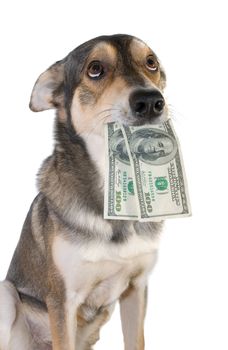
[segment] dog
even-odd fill
[[[108,321],[117,301],[119,301],[125,350],[144,350],[144,322],[147,300],[147,286],[148,276],[155,264],[163,222],[151,222],[143,223],[135,221],[107,220],[103,219],[105,166],[104,157],[104,123],[115,121],[128,125],[153,124],[167,119],[167,104],[163,95],[166,79],[165,73],[155,53],[141,40],[131,35],[117,35],[97,37],[81,45],[41,74],[36,82],[31,95],[30,108],[35,112],[56,108],[55,131],[55,144],[53,152],[43,163],[38,174],[38,184],[39,192],[32,204],[24,223],[20,239],[15,251],[5,281],[0,282],[0,350],[90,350],[99,338],[99,332],[102,325]]]

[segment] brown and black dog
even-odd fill
[[[125,350],[144,350],[143,328],[146,305],[147,280],[156,260],[160,231],[163,223],[158,222],[142,223],[135,221],[103,220],[104,178],[105,169],[104,158],[104,123],[115,121],[130,125],[150,124],[167,119],[167,108],[162,92],[165,85],[165,74],[154,52],[143,41],[128,35],[114,35],[95,38],[81,45],[40,75],[34,87],[31,98],[30,107],[33,111],[41,111],[53,108],[57,110],[55,126],[55,146],[52,155],[45,160],[38,174],[39,193],[32,204],[27,217],[5,281],[0,283],[0,350],[90,350],[98,339],[100,327],[108,320],[116,302],[120,301],[121,319],[125,346]]]

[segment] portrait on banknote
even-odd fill
[[[135,131],[132,133],[129,144],[131,152],[139,156],[140,160],[146,163],[154,165],[160,165],[165,164],[169,162],[174,158],[177,151],[177,144],[175,139],[163,130],[156,129],[150,128],[144,128]]]
[[[118,160],[126,164],[130,165],[130,161],[128,153],[126,146],[125,140],[122,132],[121,129],[117,129],[112,135],[110,138],[110,148],[111,152],[115,155]]]

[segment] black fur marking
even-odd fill
[[[94,94],[83,84],[80,85],[80,90],[79,95],[80,103],[83,105],[91,105],[96,101],[94,97]]]
[[[54,136],[56,141],[60,143],[63,147],[63,148],[67,147],[67,149],[71,148],[71,143],[74,144],[80,145],[81,148],[85,151],[86,148],[84,140],[77,134],[73,126],[70,116],[68,116],[66,125],[63,123],[59,122],[58,117],[56,120],[54,132]],[[72,149],[71,152],[72,154]]]
[[[114,36],[110,42],[111,44],[117,48],[118,54],[118,67],[117,71],[118,71],[120,76],[123,77],[129,86],[136,86],[138,85],[144,87],[145,85],[144,79],[141,76],[135,67],[133,63],[133,58],[130,49],[130,45],[134,37],[122,35],[124,36]]]
[[[44,311],[47,311],[47,306],[45,302],[38,299],[30,295],[28,295],[19,291],[18,293],[21,301],[24,303],[26,303],[32,307],[34,307]]]
[[[128,240],[129,236],[130,238],[129,227],[130,225],[128,221],[125,222],[121,221],[111,220],[113,232],[111,239],[111,242],[116,243],[122,243]]]

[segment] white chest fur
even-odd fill
[[[64,281],[68,298],[72,299],[76,298],[78,304],[84,303],[85,301],[97,308],[107,305],[117,300],[123,291],[127,288],[129,283],[145,283],[148,274],[152,268],[156,260],[156,255],[158,243],[151,239],[133,234],[128,242],[117,245],[115,243],[95,242],[77,245],[58,236],[54,239],[53,246],[53,256],[54,262]]]

